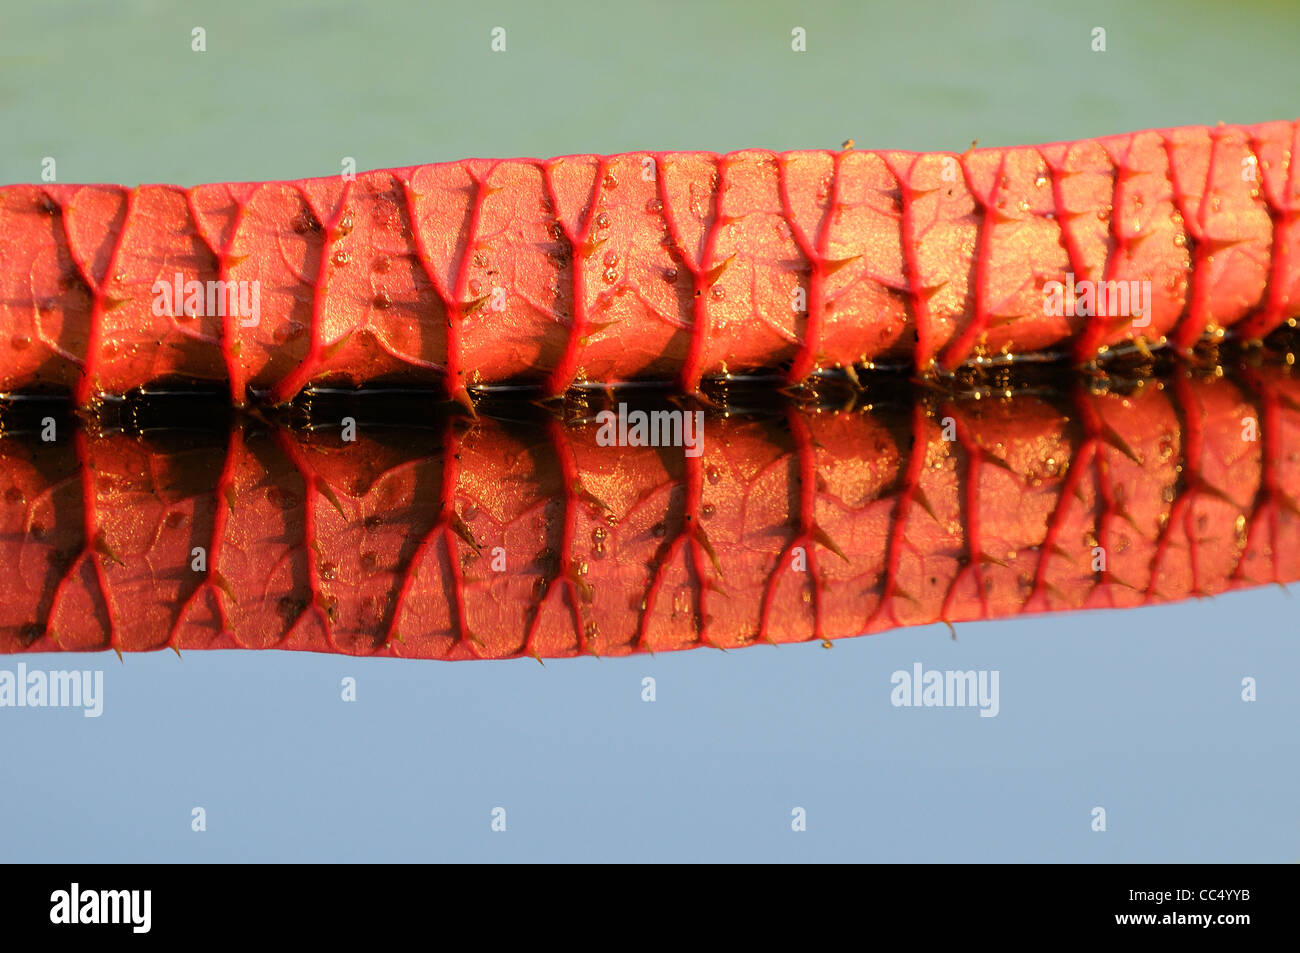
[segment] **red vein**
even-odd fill
[[[228,238],[220,246],[206,235],[195,201],[196,189],[185,190],[188,211],[195,226],[195,233],[217,260],[219,281],[229,281],[231,251],[244,219],[246,208],[244,204],[235,199],[230,187],[226,185],[225,192],[235,207]],[[244,407],[247,382],[247,364],[241,361],[237,353],[239,318],[236,308],[228,307],[222,318],[221,348],[226,367],[228,383],[233,404],[237,407]]]
[[[1121,231],[1119,222],[1126,194],[1125,187],[1128,175],[1127,162],[1133,146],[1134,137],[1127,137],[1122,160],[1116,157],[1104,143],[1102,149],[1114,170],[1112,181],[1111,200],[1107,218],[1107,229],[1110,240],[1110,246],[1102,272],[1102,288],[1107,287],[1127,252],[1128,243]],[[1076,363],[1085,364],[1096,360],[1108,336],[1108,328],[1099,312],[1105,309],[1095,307],[1102,294],[1099,290],[1094,301],[1093,314],[1085,318],[1075,342],[1073,356]]]
[[[988,291],[986,284],[992,259],[992,242],[997,194],[1005,189],[1003,183],[1008,150],[1002,150],[995,179],[988,199],[984,198],[976,188],[965,156],[959,160],[967,189],[983,209],[976,241],[977,245],[972,280],[974,287],[974,314],[964,331],[947,345],[940,357],[940,362],[945,370],[952,370],[967,360],[988,329],[990,316],[987,303]]]
[[[521,654],[540,659],[541,655],[534,644],[539,631],[543,608],[557,586],[568,607],[579,654],[588,653],[581,607],[582,598],[574,558],[580,476],[566,438],[556,421],[550,420],[547,427],[547,436],[560,473],[561,483],[562,519],[556,561],[556,569],[542,585],[542,590],[529,612]]]
[[[560,211],[559,193],[554,184],[553,173],[557,160],[553,160],[542,165],[543,179],[551,203],[556,211],[556,221],[570,248],[569,260],[571,273],[573,307],[563,352],[547,379],[546,396],[553,397],[562,396],[576,380],[583,340],[588,333],[589,319],[586,303],[586,261],[594,251],[591,247],[591,230],[600,204],[603,180],[608,168],[608,159],[602,156],[597,163],[588,204],[581,216],[581,223],[576,233],[570,229]]]
[[[919,258],[919,237],[916,233],[915,210],[915,196],[921,194],[911,186],[911,179],[921,155],[912,155],[907,168],[907,182],[889,162],[884,162],[898,182],[901,206],[900,223],[900,241],[904,258],[904,269],[907,280],[917,338],[917,343],[914,354],[914,369],[917,374],[923,374],[930,370],[934,362],[929,299],[922,282]]]
[[[707,279],[714,257],[718,230],[722,220],[719,210],[723,191],[723,181],[729,162],[728,155],[716,158],[714,173],[711,178],[710,203],[710,219],[702,252],[698,263],[691,260],[691,255],[683,255],[683,262],[692,274],[694,294],[690,340],[679,378],[680,387],[689,395],[698,395],[704,369],[704,362],[711,325],[708,311],[709,285]],[[663,211],[674,241],[680,249],[685,247],[670,204],[665,197]]]
[[[60,217],[70,256],[83,281],[91,291],[93,298],[92,309],[88,321],[87,351],[75,391],[74,399],[81,406],[88,406],[97,395],[99,384],[97,377],[103,355],[102,328],[105,306],[104,285],[116,275],[117,260],[125,239],[138,189],[123,190],[125,197],[122,226],[114,237],[106,268],[103,282],[96,280],[91,270],[90,263],[80,260],[68,229],[68,212],[66,208]]]
[[[1287,320],[1288,289],[1283,285],[1283,277],[1289,273],[1292,256],[1292,246],[1285,240],[1297,216],[1290,206],[1289,197],[1294,194],[1295,184],[1294,180],[1297,158],[1289,148],[1283,151],[1287,167],[1281,195],[1274,196],[1269,186],[1269,177],[1264,174],[1259,140],[1252,136],[1247,138],[1249,151],[1255,159],[1255,168],[1259,179],[1259,188],[1269,212],[1270,222],[1273,230],[1270,252],[1270,264],[1264,298],[1265,306],[1253,315],[1240,322],[1236,329],[1237,335],[1248,340],[1262,338]],[[1288,135],[1288,146],[1295,140]],[[1300,128],[1299,122],[1293,128]]]
[[[840,164],[845,153],[832,153],[832,183],[828,207],[819,224],[817,236],[811,242],[799,223],[789,196],[788,163],[777,158],[778,184],[783,212],[802,255],[808,263],[808,294],[803,323],[804,332],[797,352],[786,375],[787,384],[799,384],[815,370],[821,348],[825,315],[824,308],[825,259],[827,254],[830,228],[838,203]]]
[[[966,424],[951,404],[944,404],[943,412],[954,421],[956,438],[966,458],[964,467],[958,469],[959,490],[965,514],[966,564],[951,584],[942,605],[940,617],[941,621],[949,621],[950,605],[957,591],[958,581],[968,572],[973,575],[983,618],[989,615],[986,589],[983,574],[984,555],[981,530],[979,481],[980,467],[988,452],[972,437]]]
[[[1211,154],[1207,166],[1207,175],[1204,192],[1194,214],[1189,205],[1187,191],[1183,186],[1174,154],[1174,146],[1167,136],[1161,135],[1166,154],[1175,203],[1183,220],[1185,231],[1195,243],[1190,263],[1186,304],[1183,311],[1171,332],[1170,338],[1175,347],[1187,352],[1204,333],[1209,323],[1204,316],[1208,290],[1205,277],[1209,247],[1205,233],[1204,214],[1211,186],[1218,139],[1211,135]]]
[[[295,191],[310,210],[322,227],[324,233],[316,273],[312,283],[312,312],[310,324],[310,340],[308,352],[292,371],[273,388],[274,401],[283,403],[289,401],[318,374],[325,360],[326,343],[322,340],[323,306],[330,270],[331,244],[340,236],[338,225],[345,214],[352,187],[352,180],[346,179],[343,184],[337,206],[331,215],[323,215],[321,209],[317,209],[309,194],[295,186]]]
[[[796,550],[802,548],[806,565],[807,583],[811,591],[813,618],[813,640],[821,641],[825,638],[822,622],[822,608],[824,581],[820,578],[817,546],[819,530],[815,515],[817,474],[815,452],[807,421],[791,408],[785,413],[795,451],[798,501],[794,524],[796,528],[790,539],[782,549],[764,587],[760,610],[758,641],[767,641],[768,625],[780,575],[784,570],[792,569]]]
[[[214,489],[214,508],[213,523],[207,549],[206,562],[207,568],[204,575],[178,609],[168,635],[167,644],[176,648],[180,640],[182,625],[189,610],[201,593],[211,592],[223,635],[229,628],[229,619],[223,599],[224,593],[216,581],[219,574],[218,566],[226,530],[230,501],[234,494],[235,437],[227,442],[222,469]]]
[[[901,592],[897,585],[897,577],[900,570],[903,547],[906,543],[906,528],[915,504],[914,497],[919,489],[929,447],[925,437],[929,416],[925,407],[917,402],[911,413],[911,441],[906,467],[902,476],[902,485],[890,518],[884,572],[884,582],[878,603],[863,625],[866,630],[871,630],[879,616],[887,609],[890,625],[899,626],[895,605],[896,596],[903,595],[915,602],[914,597]]]

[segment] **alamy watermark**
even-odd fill
[[[82,889],[79,883],[73,882],[68,890],[56,890],[51,895],[50,923],[58,925],[97,924],[113,924],[130,925],[135,934],[149,933],[151,926],[151,890],[100,890]]]
[[[891,704],[897,707],[979,708],[980,717],[996,717],[1000,710],[998,670],[963,671],[947,670],[925,670],[921,662],[915,662],[911,671],[898,670],[891,675]]]
[[[606,409],[595,416],[599,427],[596,436],[598,446],[663,447],[684,447],[686,457],[699,457],[703,451],[704,415],[702,411],[666,410],[629,410],[626,404],[619,403],[617,413]]]
[[[46,672],[37,670],[29,671],[25,663],[19,663],[16,671],[0,670],[0,707],[65,708],[83,708],[85,718],[99,717],[103,710],[103,671],[74,671],[58,670]]]
[[[1152,286],[1149,280],[1114,280],[1094,281],[1086,279],[1076,281],[1074,273],[1067,273],[1065,282],[1052,280],[1043,284],[1044,315],[1058,317],[1068,315],[1080,317],[1104,316],[1133,318],[1133,327],[1145,327],[1151,323]]]
[[[204,282],[193,280],[186,281],[182,273],[176,272],[171,283],[161,279],[155,281],[151,289],[154,296],[152,311],[155,316],[231,316],[240,318],[241,327],[253,327],[260,323],[260,281],[212,280]]]

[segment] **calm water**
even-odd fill
[[[452,664],[285,653],[218,653],[34,656],[29,666],[103,669],[105,713],[0,708],[0,810],[15,819],[0,848],[3,860],[487,859],[1298,860],[1299,649],[1293,596],[1274,587],[1125,612],[1088,612],[959,625],[955,642],[942,624],[841,641],[829,652],[811,644],[603,659]],[[948,149],[1081,137],[1149,126],[1293,118],[1295,12],[1281,3],[1237,3],[1209,13],[1170,3],[1042,10],[1010,3],[956,12],[940,5],[815,4],[797,13],[768,3],[616,9],[604,3],[445,8],[409,2],[385,18],[358,4],[234,4],[201,12],[161,3],[126,3],[92,11],[61,2],[6,11],[0,46],[0,182],[37,181],[44,156],[56,159],[59,181],[194,182],[333,174],[350,155],[362,169],[479,155],[539,155],[648,148],[834,147],[850,136],[861,146]],[[1000,713],[892,706],[892,673],[922,668],[1000,672]],[[1107,53],[1089,51],[1093,27],[1107,28]],[[807,29],[808,52],[790,51],[793,27]],[[506,28],[506,52],[489,50],[494,26]],[[206,29],[207,53],[191,52],[193,28]],[[1241,700],[1245,677],[1258,679],[1257,701]],[[1094,807],[1106,808],[1107,831],[1092,831]],[[343,679],[356,679],[356,702],[341,701]],[[807,831],[791,831],[793,809],[806,810]],[[507,831],[492,831],[494,808],[506,808]],[[656,678],[656,701],[642,701],[644,678]],[[192,831],[193,808],[205,809],[206,831]]]

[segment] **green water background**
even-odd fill
[[[0,16],[0,183],[38,181],[43,157],[55,157],[59,181],[174,182],[294,178],[339,173],[344,155],[367,169],[480,156],[552,155],[645,149],[832,148],[852,137],[860,147],[964,151],[974,139],[987,146],[1047,142],[1161,126],[1224,122],[1245,123],[1300,116],[1300,5],[1287,2],[991,3],[610,3],[233,2],[217,4],[134,2],[6,4]],[[792,28],[807,30],[807,52],[791,51]],[[205,28],[207,52],[191,51],[192,28]],[[506,52],[490,50],[492,28],[506,29]],[[1093,53],[1091,31],[1104,27],[1108,49]]]

